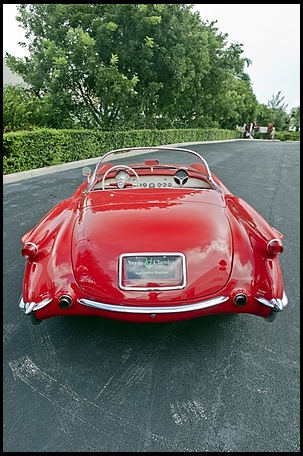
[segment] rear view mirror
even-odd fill
[[[89,183],[89,179],[91,175],[91,168],[87,166],[86,166],[82,168],[82,174],[83,176],[87,176],[87,179]]]

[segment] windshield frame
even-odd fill
[[[98,179],[98,175],[101,174],[100,170],[105,163],[109,163],[113,160],[119,159],[124,157],[135,156],[143,154],[147,154],[151,152],[171,152],[183,152],[192,155],[198,159],[198,162],[202,162],[205,168],[206,172],[206,178],[216,191],[221,192],[220,188],[215,182],[213,178],[208,164],[205,158],[198,153],[190,149],[186,149],[177,147],[161,146],[147,146],[145,147],[141,146],[139,147],[135,147],[116,149],[110,151],[101,156],[95,166],[94,171],[88,180],[89,184],[86,190],[87,193],[93,188]],[[170,163],[165,163],[160,161],[158,166],[164,165],[168,165]],[[170,164],[177,164],[171,161]],[[139,163],[140,162],[133,162],[132,164]],[[158,155],[157,157],[158,161],[159,159]],[[108,160],[110,156],[111,160]]]

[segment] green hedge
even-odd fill
[[[275,131],[274,139],[277,140],[284,141],[288,140],[289,141],[300,141],[300,131],[293,132],[291,131]],[[267,135],[267,133],[255,133],[254,138],[257,139],[266,139]]]
[[[300,141],[300,131],[293,132],[291,131],[283,131],[279,132],[275,132],[275,139],[282,141]]]
[[[193,129],[179,130],[144,130],[109,132],[86,130],[66,130],[38,129],[33,131],[25,131],[11,132],[3,134],[3,174],[8,174],[81,160],[88,158],[99,157],[111,150],[127,147],[154,146],[168,144],[176,144],[186,142],[193,142],[228,139],[236,139],[242,136],[238,131]]]

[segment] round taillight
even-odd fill
[[[31,242],[26,242],[22,247],[21,253],[23,257],[31,259],[37,256],[38,252],[38,248],[37,245]]]
[[[278,255],[282,253],[284,249],[281,240],[277,239],[273,239],[267,243],[267,249],[269,253],[274,255]]]

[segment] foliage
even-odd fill
[[[256,97],[249,88],[249,84],[246,80],[238,79],[239,80],[233,79],[224,87],[226,94],[225,103],[221,105],[221,110],[217,112],[217,116],[220,120],[221,128],[232,129],[235,121],[237,125],[243,125],[243,123],[251,123],[251,119],[255,119],[257,110]]]
[[[33,96],[40,100],[47,99],[48,116],[43,117],[44,125],[53,128],[64,128],[78,125],[83,128],[99,128],[103,130],[127,130],[135,128],[203,128],[210,127],[233,128],[245,119],[251,119],[255,114],[258,104],[252,90],[249,78],[244,69],[251,64],[250,59],[242,57],[243,49],[238,43],[227,46],[227,35],[220,34],[215,26],[216,22],[204,22],[198,13],[190,12],[193,5],[177,4],[20,4],[18,8],[19,15],[17,19],[25,31],[26,38],[30,40],[29,48],[30,56],[22,59],[6,54],[7,65],[27,83]]]
[[[69,128],[73,126],[73,122],[70,118],[69,114],[60,108],[60,100],[58,96],[50,97],[48,94],[41,98],[33,94],[31,89],[21,84],[9,84],[4,86],[3,91],[3,132],[23,130],[30,130],[41,127],[60,128]]]
[[[298,108],[293,109],[290,115],[291,121],[291,126],[293,129],[294,127],[296,131],[299,131],[300,129],[300,106],[296,107]]]
[[[276,130],[281,131],[288,131],[290,126],[290,117],[282,108],[278,108],[275,112],[275,118],[273,123],[276,128]]]
[[[286,131],[278,131],[276,132],[275,133],[275,140],[284,141],[300,141],[300,132]]]
[[[29,90],[21,84],[17,84],[15,85],[11,84],[5,86],[3,90],[3,130],[4,132],[16,130],[28,129],[32,129],[35,127],[37,119],[37,114],[40,110],[41,106],[41,102],[36,97],[32,97]]]
[[[280,109],[284,111],[286,111],[286,109],[288,106],[288,104],[283,103],[283,101],[285,97],[280,98],[281,94],[281,91],[279,91],[276,96],[272,95],[272,97],[269,101],[268,99],[268,107],[273,108],[271,109],[276,110]]]
[[[263,104],[259,104],[257,110],[256,116],[256,120],[257,124],[263,126],[267,126],[269,122],[274,124],[275,117],[275,113],[274,109],[268,107],[267,105]]]
[[[70,162],[101,156],[110,150],[123,147],[150,146],[188,142],[238,138],[240,134],[236,131],[191,129],[171,130],[155,130],[113,131],[107,132],[96,130],[71,130],[37,129],[33,131],[20,131],[3,134],[3,174],[7,174]]]
[[[290,118],[286,111],[287,105],[283,104],[284,97],[280,98],[281,92],[279,91],[277,95],[272,97],[272,99],[268,101],[267,105],[263,104],[259,104],[256,115],[256,123],[265,127],[268,123],[272,123],[275,127],[276,131],[288,131],[289,129],[291,119]]]
[[[290,122],[290,118],[286,111],[288,104],[283,103],[284,97],[281,98],[281,91],[277,91],[279,92],[275,95],[276,96],[272,95],[272,97],[268,102],[267,106],[274,111],[274,117],[272,122],[277,130],[281,131],[284,130],[288,130],[289,128]]]

